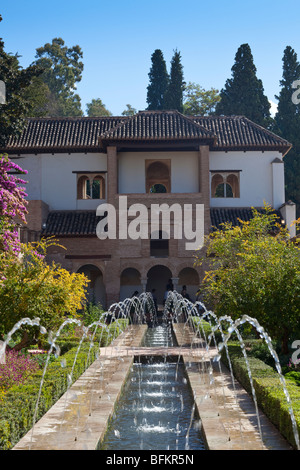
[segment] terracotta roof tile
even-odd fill
[[[154,140],[203,139],[211,139],[212,143],[216,139],[216,135],[208,129],[197,123],[194,120],[183,115],[177,111],[144,111],[138,113],[100,136],[100,141],[125,140]]]
[[[101,218],[96,215],[96,211],[51,211],[48,216],[45,224],[40,235],[44,236],[96,236],[96,227]]]
[[[253,218],[253,212],[252,208],[248,207],[246,208],[211,208],[210,211],[211,221],[211,225],[213,229],[217,229],[221,228],[221,224],[228,222],[235,226],[241,225],[239,219],[247,222]],[[280,211],[274,211],[277,215],[280,220],[281,218]],[[264,213],[264,208],[257,208],[258,212]]]
[[[22,134],[17,138],[11,138],[5,150],[9,151],[24,152],[37,151],[35,152],[82,151],[88,150],[93,151],[99,151],[99,146],[98,139],[100,134],[107,131],[111,128],[116,126],[124,118],[116,117],[91,118],[85,117],[83,118],[30,118]]]
[[[87,117],[71,118],[30,118],[22,134],[17,138],[11,138],[6,148],[0,150],[8,153],[75,152],[85,151],[100,152],[110,143],[121,142],[142,142],[183,141],[204,142],[209,144],[211,150],[246,150],[250,149],[271,150],[277,150],[285,154],[291,147],[290,143],[242,116],[185,116],[177,111],[142,111],[133,116],[113,117],[99,117],[91,118]]]
[[[268,130],[256,124],[244,116],[206,116],[204,117],[194,117],[195,122],[212,132],[217,136],[217,140],[215,144],[216,149],[234,149],[247,147],[248,148],[257,148],[261,149],[274,148],[281,149],[285,152],[291,147],[290,143]]]
[[[96,215],[96,211],[51,211],[48,216],[45,226],[42,230],[41,235],[44,236],[58,236],[62,237],[66,236],[70,237],[91,236],[96,236],[96,227],[101,218]],[[233,226],[240,225],[239,219],[245,221],[249,221],[253,216],[252,208],[248,207],[248,208],[210,208],[211,225],[213,229],[217,229],[221,228],[221,224],[227,222],[231,222]],[[274,211],[278,216],[281,221],[281,216],[279,211]],[[258,208],[258,212],[263,212],[263,208]]]

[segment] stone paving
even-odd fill
[[[104,436],[116,403],[121,393],[135,356],[148,355],[167,355],[181,356],[185,364],[189,380],[195,399],[204,437],[210,450],[287,450],[292,449],[265,416],[259,412],[261,432],[260,434],[254,404],[251,398],[239,384],[235,381],[233,386],[231,375],[223,364],[212,361],[217,352],[211,348],[209,354],[200,339],[195,342],[193,332],[190,328],[179,323],[173,325],[178,347],[141,348],[140,344],[147,329],[147,325],[131,326],[114,342],[113,347],[101,348],[99,357],[34,427],[32,431],[26,434],[13,449],[18,450],[96,450]]]
[[[180,324],[174,324],[175,335],[179,346],[185,346],[189,344],[193,344],[192,348],[183,347],[183,358],[202,424],[202,430],[210,450],[291,450],[291,447],[274,426],[263,413],[259,411],[259,421],[258,420],[255,405],[252,399],[236,380],[232,381],[231,372],[219,361],[212,360],[217,356],[217,350],[212,348],[207,352],[201,340],[194,342],[194,335],[191,329]],[[259,433],[259,423],[261,429]]]
[[[105,348],[106,354],[100,353],[99,357],[42,418],[35,425],[32,431],[28,432],[17,444],[13,450],[95,450],[103,438],[110,419],[113,414],[115,404],[119,397],[134,359],[133,355],[126,357],[119,357],[118,347],[138,347],[147,329],[146,325],[136,326],[132,325],[119,337],[114,340],[113,347]]]

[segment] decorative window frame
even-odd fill
[[[151,189],[154,185],[158,184],[163,185],[166,189],[166,193],[158,193],[161,194],[171,193],[171,159],[156,159],[154,160],[145,160],[145,185],[146,193],[151,193]],[[164,167],[165,171],[161,172],[153,172],[153,167],[155,170],[155,165],[159,166]],[[152,166],[152,172],[150,171]]]
[[[80,172],[72,172],[77,174],[77,200],[97,199],[102,200],[106,200],[106,172],[101,171],[95,172],[85,171]],[[93,184],[96,180],[100,180],[100,197],[93,197]],[[89,186],[91,189],[91,195],[87,194],[87,182],[89,182]]]
[[[241,170],[211,170],[211,185],[210,183],[211,191],[211,198],[221,198],[216,196],[216,192],[217,188],[220,184],[224,184],[224,194],[223,198],[240,198],[240,174]],[[226,196],[226,187],[227,183],[231,188],[233,196]]]

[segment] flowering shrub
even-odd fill
[[[5,364],[0,364],[0,389],[4,392],[14,385],[18,385],[23,384],[28,376],[35,372],[39,369],[39,365],[36,359],[24,354],[17,353],[17,352],[12,350],[7,352],[6,355]]]
[[[27,203],[25,199],[26,195],[24,187],[20,186],[26,184],[24,180],[14,174],[10,174],[10,172],[22,174],[26,174],[28,172],[21,169],[18,165],[11,161],[9,159],[7,155],[0,155],[0,249],[7,251],[11,250],[17,255],[20,251],[20,244],[16,225],[13,219],[18,216],[25,224],[26,222],[25,217],[27,213],[26,207]]]
[[[50,265],[45,262],[48,246],[57,245],[56,241],[47,239],[36,243],[21,244],[18,238],[16,223],[17,218],[26,223],[27,205],[25,189],[21,185],[27,183],[17,175],[22,173],[27,174],[18,165],[10,161],[7,155],[0,155],[0,337],[6,333],[22,318],[34,318],[39,317],[43,326],[47,329],[55,329],[60,325],[66,314],[76,316],[78,309],[82,308],[86,298],[86,288],[89,281],[83,274],[71,273],[64,269],[54,262]],[[27,345],[28,340],[24,337],[21,343],[15,346],[16,350]]]
[[[79,309],[81,309],[86,298],[86,289],[89,281],[83,274],[70,272],[64,269],[58,263],[47,264],[45,258],[48,247],[57,242],[47,239],[35,243],[21,244],[21,250],[18,258],[11,252],[0,252],[0,271],[2,280],[0,276],[0,336],[8,333],[18,321],[24,318],[40,318],[40,324],[48,330],[56,330],[64,319],[66,314],[70,316],[76,316]]]

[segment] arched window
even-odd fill
[[[231,185],[227,183],[220,183],[216,188],[214,197],[227,197],[225,198],[233,197],[233,194]]]
[[[171,192],[171,186],[170,167],[171,163],[170,160],[146,160],[146,193],[167,193]]]
[[[240,197],[239,182],[239,172],[229,172],[231,173],[223,172],[218,172],[213,175],[211,181],[211,196],[214,198],[236,198]]]
[[[98,174],[83,174],[78,175],[77,186],[77,199],[105,199],[105,180],[103,176]]]
[[[152,185],[150,189],[150,193],[166,193],[167,191],[166,187],[164,186],[166,185],[160,184],[156,184]]]
[[[93,180],[92,189],[92,199],[105,199],[105,181],[102,175],[96,175]]]
[[[89,191],[89,179],[87,176],[83,175],[79,177],[77,183],[77,199],[88,199],[90,198]]]

